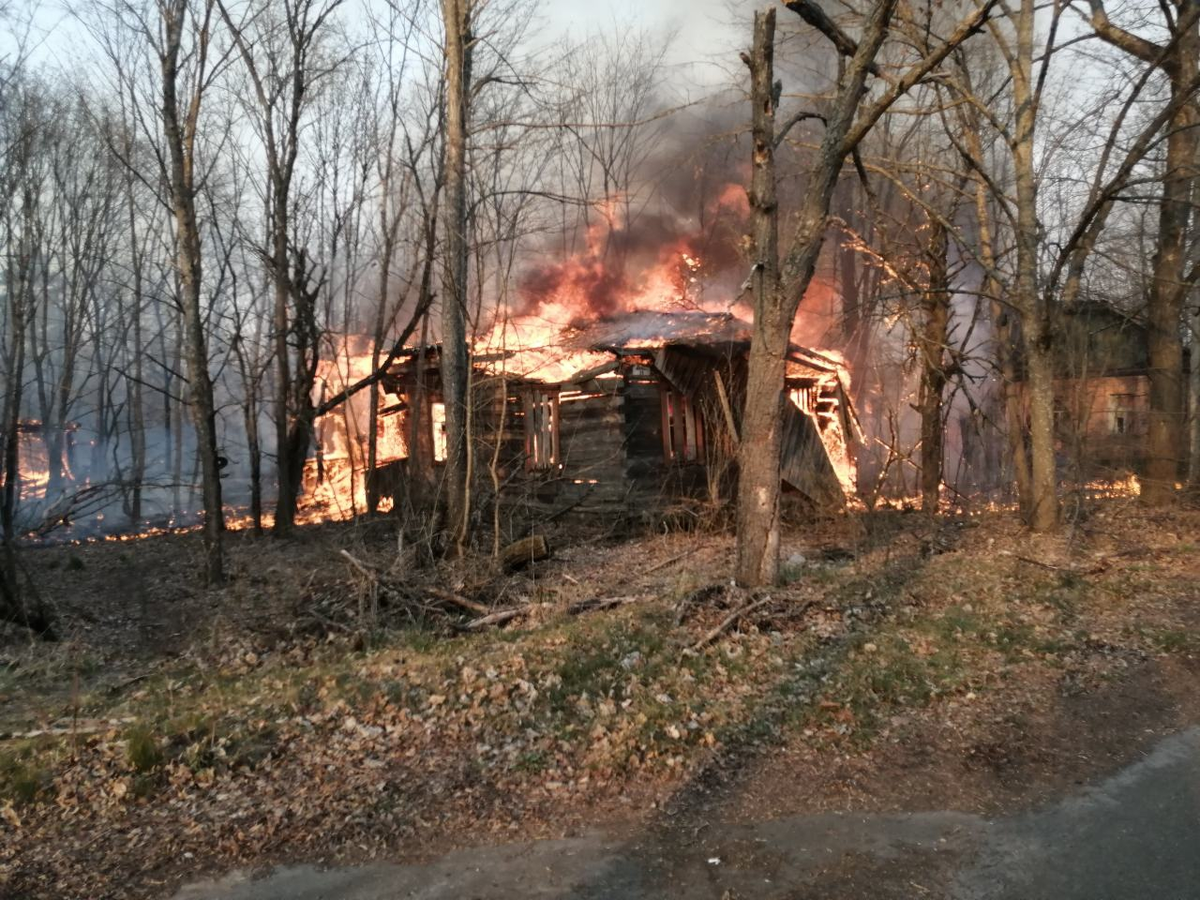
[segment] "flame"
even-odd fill
[[[569,340],[581,326],[632,313],[727,313],[738,299],[728,286],[708,300],[705,292],[720,275],[734,272],[739,284],[750,265],[737,250],[737,240],[712,241],[703,228],[681,217],[643,215],[630,220],[627,199],[616,195],[594,205],[578,251],[529,268],[519,278],[515,303],[501,305],[477,330],[471,344],[475,359],[486,366],[490,375],[561,384],[612,361],[612,354],[588,349],[583,340]],[[331,518],[347,518],[366,509],[366,432],[369,402],[355,398],[346,413],[327,416],[318,427],[320,465],[309,464],[304,509]],[[819,345],[835,323],[838,297],[833,285],[814,278],[793,331],[793,340],[810,346]],[[320,389],[328,395],[372,372],[372,357],[363,338],[343,337],[320,374]],[[720,186],[706,203],[701,222],[732,221],[743,231],[750,209],[744,187],[732,183]],[[381,416],[377,465],[407,457],[403,410]],[[434,460],[446,459],[445,407],[434,402],[431,412]],[[648,315],[638,323],[649,333],[626,335],[625,346],[660,347],[670,338],[652,332],[658,319]],[[841,481],[851,486],[854,464],[848,451],[832,454]],[[843,450],[847,444],[841,422],[825,420],[820,425]],[[400,409],[399,399],[380,395],[380,410]],[[832,363],[844,363],[835,353],[826,353]],[[737,312],[745,319],[751,312],[743,306]]]
[[[405,412],[396,396],[387,393],[382,385],[376,384],[357,393],[331,413],[320,418],[316,425],[316,456],[306,461],[303,494],[300,499],[298,521],[343,520],[367,511],[367,484],[369,428],[372,394],[374,390],[378,409],[376,439],[375,465],[382,466],[407,457]],[[369,338],[357,335],[329,335],[332,351],[320,363],[314,388],[314,401],[319,403],[327,396],[336,394],[374,372],[375,359]]]
[[[18,443],[18,490],[20,503],[40,503],[58,498],[46,497],[50,480],[49,449],[42,421],[37,419],[21,419],[18,423],[17,435]],[[77,478],[72,471],[65,440],[61,448],[60,472],[64,484],[74,484]],[[0,488],[5,484],[5,473],[0,467]],[[66,430],[73,431],[79,426],[69,422]]]

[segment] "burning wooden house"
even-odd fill
[[[565,329],[553,340],[533,345],[510,333],[496,345],[476,346],[471,369],[470,452],[473,492],[478,509],[490,509],[506,532],[517,533],[528,523],[578,515],[615,524],[654,520],[670,510],[700,506],[729,497],[734,482],[732,469],[746,382],[751,326],[731,315],[694,312],[634,312]],[[845,367],[829,355],[793,346],[788,357],[783,464],[784,487],[819,506],[840,505],[855,481],[852,445],[860,433],[848,396]],[[445,413],[441,390],[437,345],[413,350],[391,367],[381,383],[378,426],[390,450],[363,482],[403,508],[421,469],[435,477],[446,454]],[[319,424],[321,453],[347,453],[350,442],[336,413]]]

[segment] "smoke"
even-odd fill
[[[582,319],[603,318],[640,309],[728,310],[749,268],[744,247],[750,212],[745,189],[749,177],[748,144],[737,140],[739,114],[720,110],[716,115],[678,117],[663,126],[629,184],[592,199],[578,221],[564,233],[529,250],[531,259],[519,273],[514,314],[532,316],[569,309]]]
[[[583,304],[586,311],[598,316],[609,316],[621,310],[624,298],[630,293],[630,284],[624,267],[612,266],[606,267],[600,258],[574,258],[529,269],[520,277],[519,292],[522,301],[519,315],[536,314],[543,306],[563,296],[578,298]]]

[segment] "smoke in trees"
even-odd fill
[[[202,272],[198,317],[211,381],[222,500],[233,524],[269,527],[279,496],[279,464],[303,514],[328,514],[304,494],[304,479],[323,463],[311,445],[312,418],[343,386],[320,374],[331,366],[365,375],[393,357],[396,340],[437,342],[447,239],[445,82],[441,8],[425,2],[329,3],[237,0],[212,17],[205,101],[198,120],[194,176]],[[0,283],[6,450],[14,451],[12,532],[73,536],[197,523],[204,458],[194,423],[188,336],[159,121],[161,62],[141,27],[158,7],[98,0],[78,12],[90,42],[86,83],[74,72],[10,59],[0,71],[0,221],[6,254]],[[672,36],[619,26],[554,43],[531,27],[533,6],[510,0],[480,4],[464,152],[465,279],[460,298],[470,342],[506,334],[497,321],[538,319],[540,339],[574,323],[644,307],[751,313],[750,164],[745,75],[724,61],[734,80],[703,93],[673,68]],[[912,495],[922,463],[916,401],[929,224],[940,216],[947,233],[948,302],[944,364],[945,496],[1010,488],[1029,424],[1013,398],[1027,329],[1011,306],[1016,277],[1012,163],[1002,136],[1011,131],[1018,110],[986,40],[973,40],[909,95],[832,177],[826,242],[790,330],[791,340],[846,355],[867,439],[863,460],[867,492]],[[1023,236],[1024,283],[1047,287],[1051,309],[1070,292],[1114,305],[1136,318],[1161,274],[1151,265],[1160,225],[1147,208],[1163,198],[1165,104],[1192,91],[1114,49],[1087,62],[1098,76],[1085,83],[1049,77],[1037,111],[1037,134],[1047,136],[1021,175],[1039,181]],[[805,21],[787,14],[775,61],[787,91],[778,99],[777,192],[781,210],[801,208],[838,83],[838,52]],[[878,65],[896,68],[931,39],[914,22],[895,21]],[[1080,63],[1089,48],[1062,39],[1043,56],[1052,76]],[[369,426],[349,452],[366,467],[380,456],[378,435]],[[338,411],[372,421],[387,402],[371,383],[361,406]],[[883,96],[889,81],[868,75],[864,104]],[[193,26],[210,6],[198,0],[179,1]],[[1007,36],[1014,23],[994,10],[992,27]],[[338,515],[364,511],[358,495]],[[1080,221],[1101,223],[1075,236]]]

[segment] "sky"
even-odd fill
[[[627,27],[641,28],[653,34],[676,33],[669,59],[676,68],[680,80],[706,85],[726,80],[728,70],[740,68],[737,52],[749,43],[752,9],[769,4],[768,0],[591,0],[540,0],[540,12],[551,30],[567,32],[578,38],[590,31]],[[68,11],[69,3],[64,0],[33,0],[33,35],[35,44],[34,61],[46,64],[75,56],[75,48],[87,41]],[[0,21],[0,57],[12,47],[14,20]],[[11,8],[19,11],[23,4],[17,3]]]
[[[730,53],[736,62],[736,48],[749,41],[750,17],[748,11],[739,18],[747,24],[738,32],[732,25],[733,9],[752,8],[755,4],[746,0],[640,0],[636,4],[626,0],[543,0],[547,15],[562,27],[577,30],[608,27],[613,25],[630,24],[654,31],[676,30],[678,35],[674,56],[676,62],[692,62]]]

